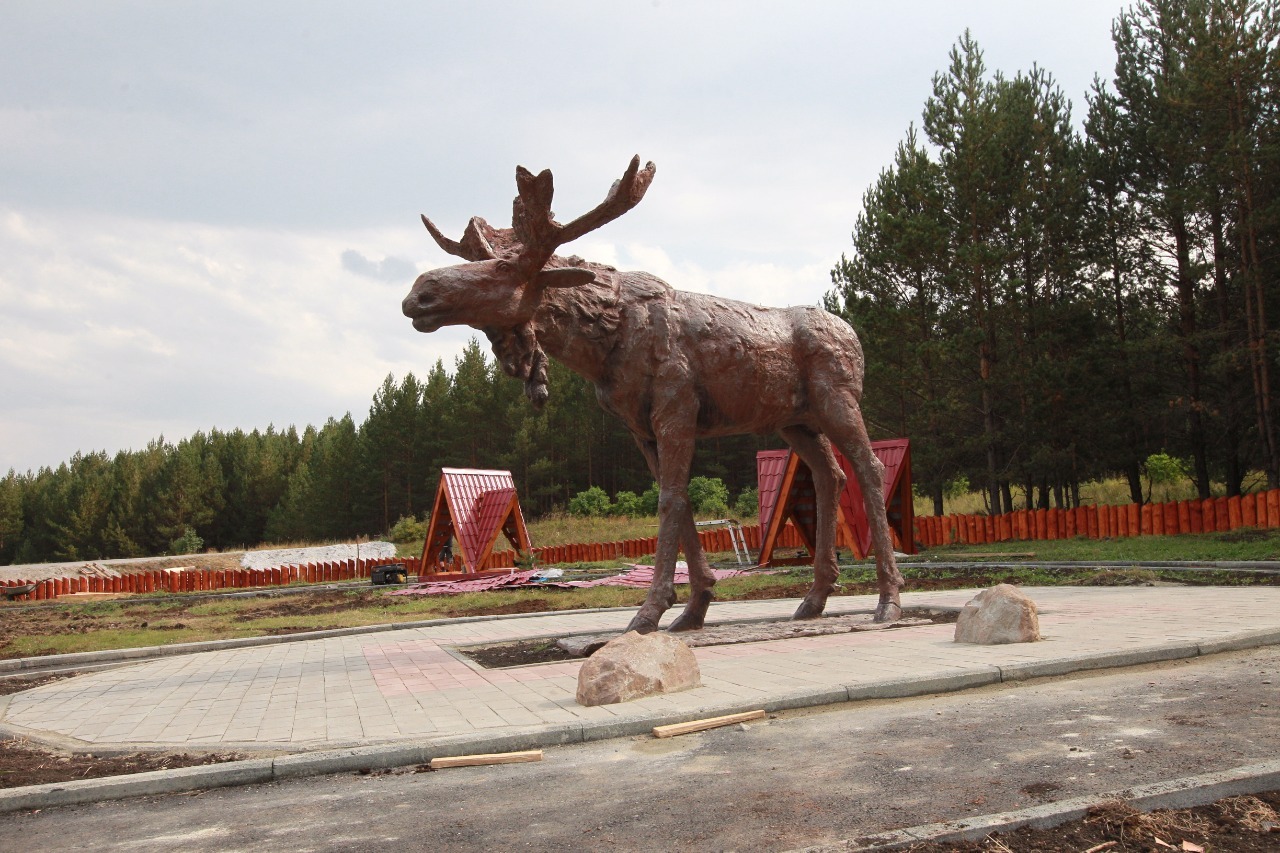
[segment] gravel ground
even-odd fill
[[[91,564],[114,568],[120,571],[140,570],[150,566],[157,568],[171,566],[176,561],[198,566],[205,555],[189,555],[181,558],[167,557],[135,558],[0,566],[0,581],[11,580],[41,581],[46,579],[77,576],[81,568]],[[290,565],[356,559],[356,547],[353,543],[314,547],[248,551],[240,554],[240,565],[244,568],[265,568]],[[395,545],[388,542],[374,541],[359,544],[360,559],[394,557],[396,553]],[[219,558],[234,557],[235,553],[222,553]]]
[[[251,551],[244,554],[241,560],[241,567],[255,569],[323,562],[357,559],[357,546],[352,544],[338,544],[327,546]],[[396,548],[393,543],[376,541],[361,543],[358,547],[358,555],[360,559],[376,559],[396,556]]]

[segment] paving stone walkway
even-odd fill
[[[1040,606],[1041,643],[981,647],[954,643],[952,624],[697,648],[703,686],[694,690],[612,706],[580,707],[574,699],[579,661],[487,671],[458,654],[455,647],[496,641],[620,630],[629,620],[628,612],[572,612],[503,618],[170,657],[68,679],[8,697],[0,722],[10,732],[66,746],[133,749],[149,747],[305,751],[411,741],[420,743],[510,734],[539,742],[563,742],[639,732],[650,725],[755,707],[777,709],[860,699],[915,695],[1085,669],[1184,657],[1280,642],[1280,588],[1054,588],[1024,589]],[[786,618],[798,604],[795,600],[715,603],[708,621]],[[904,594],[906,607],[962,606],[976,590]],[[832,615],[873,608],[874,596],[834,598],[828,610]]]

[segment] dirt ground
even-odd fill
[[[991,836],[979,842],[918,844],[905,849],[914,853],[941,853],[946,850],[961,853],[993,853],[998,850],[1019,853],[1079,853],[1085,851],[1120,853],[1175,850],[1208,853],[1274,853],[1280,846],[1280,790],[1257,795],[1226,798],[1206,806],[1181,810],[1159,810],[1143,813],[1120,801],[1111,801],[1094,807],[1086,818],[1049,829],[1023,829]]]
[[[0,788],[7,788],[121,775],[176,768],[220,763],[237,760],[246,757],[233,753],[138,753],[120,756],[96,756],[90,753],[61,753],[45,749],[21,739],[0,740]]]

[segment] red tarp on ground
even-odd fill
[[[584,588],[603,586],[617,586],[647,588],[652,582],[654,567],[650,566],[634,565],[629,572],[589,581],[564,581],[556,580],[540,581],[533,579],[544,570],[531,570],[462,581],[425,582],[403,589],[392,591],[390,595],[434,595],[484,591],[502,588],[529,587]],[[713,574],[717,580],[744,575],[746,571],[712,569]],[[674,583],[689,583],[687,568],[676,568]]]

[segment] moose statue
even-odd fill
[[[812,470],[817,501],[814,583],[792,618],[819,618],[837,579],[835,535],[844,475],[832,452],[832,442],[852,464],[864,498],[875,555],[880,596],[874,619],[879,623],[899,619],[902,578],[896,566],[883,495],[882,466],[872,451],[860,408],[865,361],[857,335],[843,320],[816,307],[769,308],[674,289],[654,276],[556,255],[556,249],[618,218],[641,201],[655,174],[653,162],[641,168],[637,156],[597,207],[563,226],[552,217],[553,177],[549,170],[536,175],[518,166],[511,229],[495,229],[478,216],[471,219],[460,241],[450,240],[424,215],[425,226],[441,249],[468,262],[421,273],[401,307],[416,329],[427,334],[445,326],[466,325],[485,333],[505,373],[525,381],[525,393],[536,407],[547,400],[547,353],[594,384],[601,407],[623,419],[659,485],[659,531],[653,584],[628,629],[651,633],[676,599],[673,577],[678,550],[683,549],[689,568],[691,596],[669,631],[701,629],[716,582],[700,544],[687,491],[696,438],[777,431]]]

